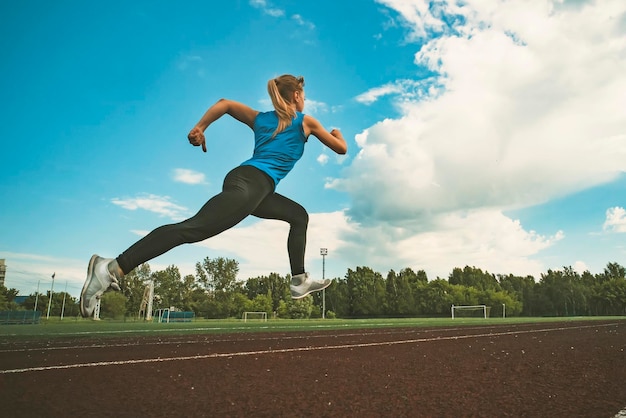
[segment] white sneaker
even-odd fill
[[[303,273],[292,277],[292,281],[299,278],[301,282],[299,285],[290,284],[291,295],[292,299],[299,299],[303,298],[311,293],[322,290],[329,286],[332,283],[330,279],[320,280],[315,280],[309,277],[309,273]]]
[[[87,277],[81,292],[79,304],[81,315],[86,318],[92,316],[96,305],[97,301],[107,289],[111,288],[118,291],[120,290],[119,283],[116,277],[109,272],[108,265],[114,259],[105,259],[94,254],[91,258],[88,266]]]

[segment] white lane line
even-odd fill
[[[160,333],[177,332],[215,331],[240,331],[263,332],[269,330],[274,331],[300,329],[301,325],[266,325],[268,326],[246,327],[242,326],[236,327],[209,327],[187,328],[132,329],[124,330],[113,330],[69,332],[63,332],[51,333],[48,335],[55,336],[93,335],[136,334],[148,334],[156,332]],[[333,328],[354,328],[353,324],[336,325],[332,323],[327,325],[310,325],[306,328],[311,330]],[[372,326],[376,327],[397,326],[397,323],[371,323],[365,322],[357,324],[360,326]],[[6,336],[16,337],[19,334],[6,334]]]
[[[38,352],[68,350],[74,350],[86,348],[134,347],[156,345],[160,346],[171,345],[212,344],[226,342],[292,340],[301,339],[350,337],[374,335],[380,336],[385,335],[427,333],[461,331],[490,328],[491,329],[504,327],[511,328],[515,328],[520,325],[505,326],[501,325],[490,326],[446,328],[417,328],[409,331],[404,328],[382,332],[378,329],[374,331],[367,329],[357,332],[333,334],[305,334],[291,335],[269,336],[249,338],[222,338],[214,339],[207,336],[203,339],[170,340],[162,341],[142,341],[122,343],[108,343],[104,342],[99,344],[79,345],[74,344],[65,346],[47,347],[36,347],[26,348],[22,347],[14,349],[0,349],[0,354],[4,353],[21,352]],[[242,336],[246,334],[230,334]],[[197,328],[201,331],[205,328]]]
[[[347,337],[356,336],[406,334],[433,333],[482,329],[513,328],[523,328],[533,324],[527,323],[518,324],[469,326],[446,328],[416,328],[409,330],[405,327],[395,327],[383,332],[378,328],[373,329],[367,328],[362,329],[363,332],[357,332],[333,334],[307,334],[271,336],[258,337],[256,330],[254,338],[221,338],[213,339],[214,334],[207,334],[204,340],[198,339],[155,341],[145,341],[118,343],[103,342],[98,344],[78,345],[72,341],[72,345],[45,347],[21,347],[13,349],[0,349],[0,354],[16,352],[38,352],[81,349],[88,348],[100,348],[131,347],[155,345],[210,344],[225,342],[284,340],[302,339]],[[51,334],[72,336],[91,333],[83,333]],[[197,331],[222,328],[196,328]],[[618,325],[616,323],[598,324],[604,326]],[[113,332],[113,334],[131,332],[123,330]],[[96,332],[90,334],[111,334],[108,332]],[[272,330],[286,329],[284,326]],[[267,331],[259,328],[261,334]],[[173,329],[168,331],[181,331],[181,329]],[[149,332],[160,332],[161,330],[152,330]],[[247,334],[229,334],[242,336]]]
[[[614,326],[619,324],[602,324],[598,325],[592,325],[572,327],[560,327],[530,330],[524,330],[490,333],[461,335],[391,341],[323,346],[311,346],[281,349],[277,349],[224,353],[216,353],[201,355],[161,358],[109,361],[98,362],[36,367],[16,369],[0,370],[0,374],[22,373],[53,370],[72,369],[87,367],[95,367],[119,365],[131,365],[136,364],[205,359],[269,354],[346,349],[420,343],[421,342],[427,342],[477,338],[548,332]]]

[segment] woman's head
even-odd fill
[[[268,81],[268,92],[279,119],[279,123],[274,136],[289,126],[296,115],[296,111],[302,111],[304,107],[304,78],[291,75],[282,75]]]

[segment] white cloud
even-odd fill
[[[327,154],[320,154],[317,158],[317,160],[320,165],[324,165],[328,163],[329,158]]]
[[[266,0],[250,0],[250,5],[254,7],[263,11],[264,13],[273,17],[281,17],[285,15],[285,11],[281,9],[270,6]]]
[[[352,202],[347,214],[359,226],[360,236],[354,238],[355,253],[370,254],[366,259],[397,260],[421,260],[435,269],[449,260],[469,260],[481,267],[501,268],[506,272],[538,271],[540,266],[531,257],[563,237],[556,227],[552,237],[542,237],[524,230],[521,224],[502,215],[508,209],[529,207],[615,179],[626,170],[626,123],[622,109],[626,109],[626,29],[616,16],[625,16],[626,3],[616,0],[581,3],[575,7],[560,7],[557,3],[516,1],[498,2],[475,0],[464,2],[446,1],[433,4],[425,0],[380,0],[401,15],[410,31],[409,39],[421,39],[414,61],[439,75],[427,84],[409,80],[392,81],[356,97],[362,103],[368,104],[387,94],[395,94],[402,117],[378,122],[355,137],[360,151],[340,177],[328,185],[348,193]],[[619,228],[623,219],[613,213],[611,228]],[[502,243],[508,230],[509,248]],[[398,245],[398,233],[405,245]],[[484,226],[472,223],[479,218]]]
[[[606,210],[606,219],[603,226],[603,230],[611,232],[626,233],[626,210],[621,207],[613,207]]]
[[[350,234],[343,237],[347,244],[341,250],[347,260],[363,263],[382,272],[392,269],[396,270],[406,267],[425,270],[431,279],[438,277],[446,278],[453,268],[467,265],[479,267],[495,273],[526,275],[531,274],[538,278],[543,266],[533,257],[543,250],[563,238],[563,233],[559,230],[552,236],[542,236],[533,231],[526,231],[517,220],[512,220],[496,210],[480,210],[476,211],[450,213],[431,218],[428,230],[417,222],[408,222],[402,225],[382,222],[370,225],[352,225]]]
[[[131,232],[141,237],[143,237],[147,235],[147,234],[152,231],[144,230],[131,230]]]
[[[573,266],[573,270],[578,273],[582,275],[585,271],[589,271],[589,269],[585,262],[581,261],[576,261]]]
[[[343,178],[334,185],[350,193],[354,199],[353,216],[382,220],[394,217],[411,218],[427,211],[441,212],[480,207],[516,208],[525,207],[611,180],[626,169],[626,119],[618,109],[626,109],[626,71],[626,37],[617,32],[610,16],[617,15],[617,4],[624,10],[622,2],[608,1],[561,14],[546,8],[529,8],[519,15],[522,2],[510,1],[492,9],[480,2],[470,2],[464,13],[473,18],[461,29],[472,36],[439,36],[425,43],[416,56],[417,62],[439,72],[443,90],[428,99],[403,101],[403,118],[382,121],[356,137],[361,150]],[[422,1],[403,1],[398,4],[390,1],[410,22],[424,10]],[[388,85],[362,98],[371,101],[384,92],[398,91]],[[437,19],[425,19],[425,27],[438,27]],[[537,27],[542,29],[541,36],[533,30]]]
[[[409,102],[435,96],[439,93],[441,87],[436,85],[438,79],[430,77],[420,80],[399,80],[391,82],[379,87],[375,87],[357,96],[355,100],[360,103],[367,105],[374,103],[381,97],[391,95],[395,96],[400,105],[404,102]]]
[[[67,292],[74,296],[78,296],[84,282],[88,260],[80,260],[56,257],[48,255],[8,252],[0,252],[0,258],[6,259],[6,269],[5,287],[18,289],[20,295],[35,294],[39,285],[39,292],[45,293],[51,289],[52,283],[52,274],[55,274],[54,293],[65,291],[67,284]]]
[[[173,175],[174,181],[189,184],[207,184],[205,174],[192,170],[186,169],[182,169],[178,168],[173,171]]]
[[[307,270],[317,276],[321,275],[319,248],[329,248],[329,258],[326,271],[328,277],[343,277],[348,269],[358,266],[368,266],[384,274],[391,269],[398,270],[406,267],[425,270],[430,278],[447,277],[454,267],[469,265],[480,267],[494,273],[527,275],[532,273],[537,279],[544,270],[540,262],[534,259],[539,252],[563,238],[563,233],[559,231],[552,236],[543,236],[531,231],[524,230],[518,221],[511,220],[498,211],[483,210],[464,213],[458,212],[440,216],[432,220],[434,228],[430,231],[416,232],[420,228],[410,224],[400,226],[383,223],[368,226],[359,224],[350,219],[343,211],[310,214],[306,259]],[[211,249],[213,254],[236,259],[241,267],[239,278],[244,279],[275,272],[289,274],[289,263],[286,244],[289,229],[287,224],[279,221],[261,220],[245,226],[238,226],[193,246]],[[193,262],[186,271],[183,263],[177,261],[183,274],[193,274]],[[159,269],[158,260],[150,263]],[[145,235],[146,231],[133,231],[140,235]]]
[[[285,14],[284,10],[276,8],[266,8],[263,12],[273,17],[281,17],[285,15]]]
[[[315,25],[311,22],[306,20],[299,14],[293,14],[292,19],[299,25],[305,27],[309,29],[314,29]]]
[[[410,38],[425,38],[430,31],[442,31],[446,26],[442,19],[443,15],[443,9],[450,12],[454,9],[459,9],[450,2],[442,2],[431,6],[431,2],[427,0],[376,0],[380,3],[398,12],[406,22],[411,31]]]
[[[314,115],[328,112],[328,106],[326,103],[317,101],[307,98],[305,104],[306,108],[306,112],[312,114],[310,115]]]
[[[265,0],[250,0],[249,3],[252,7],[256,8],[262,11],[263,13],[276,18],[283,17],[287,14],[285,10],[274,6],[269,2]],[[297,25],[305,28],[311,30],[315,29],[315,24],[308,20],[304,18],[301,14],[296,13],[291,15],[291,20],[293,20]]]
[[[285,274],[290,273],[287,249],[287,240],[289,229],[288,223],[272,220],[260,220],[248,226],[238,226],[194,245],[211,249],[226,257],[234,258],[239,261],[241,269],[239,277],[243,279],[264,275],[274,272]],[[305,261],[309,271],[317,271],[318,267],[316,261],[319,257],[319,248],[324,247],[336,254],[336,250],[347,245],[341,238],[341,234],[350,231],[352,227],[348,222],[343,212],[310,214],[306,257]],[[345,264],[336,263],[338,267],[336,274],[343,276],[345,272]]]
[[[373,88],[364,93],[357,96],[355,100],[360,103],[367,104],[371,104],[378,100],[381,97],[387,95],[397,93],[401,93],[402,89],[401,85],[394,83],[390,83],[383,86]]]
[[[162,216],[170,217],[174,220],[181,220],[185,219],[188,212],[187,208],[176,204],[172,202],[170,196],[161,196],[150,194],[146,194],[133,198],[125,198],[127,199],[115,198],[111,199],[112,203],[128,210],[134,210],[141,209],[156,213]]]

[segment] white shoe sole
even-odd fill
[[[329,286],[332,282],[333,281],[329,281],[327,284],[320,288],[315,289],[313,290],[309,290],[306,292],[300,295],[294,296],[293,290],[291,293],[291,295],[292,299],[297,300],[301,299],[309,295],[309,294],[323,290]]]
[[[89,313],[85,307],[85,294],[91,281],[90,278],[93,276],[96,259],[99,258],[97,255],[92,255],[92,256],[88,265],[87,277],[81,291],[79,307],[80,307],[81,315],[86,318],[91,316],[93,313],[93,309]]]
[[[104,292],[111,288],[112,290],[120,291],[119,283],[116,277],[112,276],[108,269],[108,264],[110,260],[94,255],[91,258],[88,266],[87,277],[81,291],[81,294],[79,306],[82,317],[92,317],[95,306],[90,309],[86,305],[92,303],[93,295],[90,300],[87,300],[85,296],[88,289],[95,279],[97,280],[100,286],[106,286],[100,291],[96,292],[95,299],[99,299]],[[104,266],[100,265],[101,271],[99,273],[107,278],[98,277],[98,261],[105,262]]]

